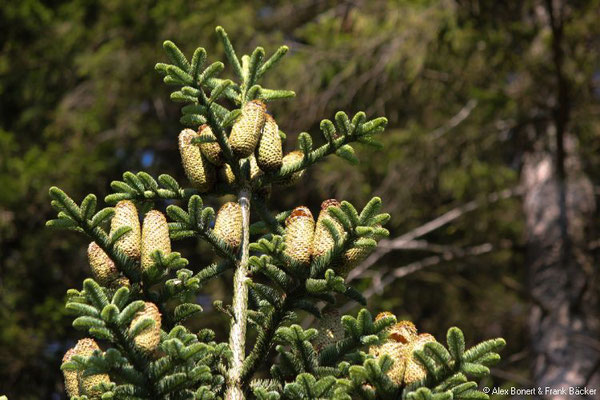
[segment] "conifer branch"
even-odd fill
[[[255,196],[254,199],[255,208],[258,212],[261,218],[269,229],[272,232],[279,235],[284,235],[284,227],[280,224],[280,220],[284,220],[290,213],[285,213],[280,216],[274,217],[267,208],[263,200]]]
[[[45,223],[49,227],[53,227],[67,229],[71,229],[75,228],[89,237],[107,254],[116,265],[118,269],[133,283],[141,282],[141,275],[139,269],[139,262],[129,257],[120,250],[115,244],[116,240],[112,239],[99,225],[114,214],[114,211],[105,209],[92,216],[92,212],[83,212],[68,195],[57,187],[51,187],[49,191],[50,195],[53,200],[52,204],[59,213],[59,218]]]
[[[128,172],[123,173],[123,181],[115,181],[111,182],[111,186],[115,193],[110,194],[105,197],[105,202],[112,204],[122,200],[132,200],[137,202],[163,200],[187,200],[193,195],[198,194],[198,190],[191,188],[182,188],[176,180],[169,175],[165,174],[160,175],[157,180],[142,171],[135,174]]]
[[[328,142],[316,149],[312,150],[312,140],[307,133],[299,135],[299,144],[304,156],[300,160],[286,164],[277,173],[267,174],[260,182],[264,185],[270,183],[275,183],[288,179],[294,174],[301,171],[322,160],[327,156],[335,153],[339,156],[353,163],[357,161],[352,148],[349,144],[355,142],[360,141],[365,138],[370,138],[374,135],[383,131],[387,123],[387,119],[382,117],[367,122],[363,121],[364,113],[358,113],[353,119],[354,123],[338,123],[334,126],[332,122],[328,120],[322,120],[321,128]],[[346,117],[341,119],[347,122],[348,118],[345,113],[337,112],[336,117],[342,115]],[[342,134],[336,132],[343,132]]]
[[[150,377],[148,371],[148,358],[136,348],[132,339],[137,335],[127,332],[129,324],[134,315],[143,305],[141,301],[130,303],[126,308],[124,302],[130,297],[128,289],[122,288],[114,294],[111,303],[102,289],[93,279],[86,279],[83,284],[84,291],[79,292],[84,295],[80,298],[71,296],[67,308],[81,316],[74,321],[73,325],[89,331],[90,335],[111,341],[124,353],[126,358],[139,374],[137,376],[143,380],[142,387],[150,398],[154,398],[157,394],[155,383]],[[86,317],[95,307],[97,317]],[[91,307],[85,307],[80,301],[87,301]]]
[[[227,162],[232,168],[236,177],[239,176],[239,164],[234,156],[231,148],[227,139],[227,136],[223,128],[214,111],[213,105],[214,103],[209,104],[209,100],[204,91],[200,86],[199,90],[198,101],[205,107],[206,113],[207,123],[212,130],[223,152],[223,154]]]

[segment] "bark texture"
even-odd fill
[[[600,388],[600,356],[598,316],[600,312],[598,305],[597,269],[589,249],[590,233],[596,208],[593,186],[581,169],[572,138],[567,137],[565,141],[566,157],[564,167],[564,179],[560,178],[552,156],[548,152],[539,151],[526,157],[522,177],[524,189],[524,208],[528,246],[529,282],[533,303],[530,318],[530,331],[534,355],[533,376],[536,387],[556,389],[560,392],[542,394],[539,398],[556,400],[587,397],[570,395],[568,389],[576,387]],[[600,391],[587,398],[596,398]]]

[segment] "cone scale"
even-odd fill
[[[190,129],[183,129],[179,136],[179,149],[183,167],[187,177],[195,188],[202,192],[206,192],[210,190],[214,184],[216,179],[215,169],[202,154],[199,147],[191,143],[192,139],[198,136],[196,132]]]
[[[65,389],[69,397],[86,395],[90,398],[99,398],[100,392],[93,388],[100,383],[109,383],[111,378],[106,374],[99,374],[89,375],[84,377],[80,371],[63,371],[65,382]],[[92,356],[95,351],[100,349],[95,340],[89,338],[85,338],[78,341],[76,346],[66,352],[63,358],[63,362],[69,362],[74,355],[86,357]]]
[[[385,343],[375,346],[371,346],[369,350],[369,354],[379,357],[386,355],[390,356],[394,363],[391,369],[387,371],[387,375],[394,383],[407,385],[421,380],[425,378],[427,374],[426,370],[414,356],[415,350],[423,350],[424,346],[428,343],[437,341],[432,335],[425,333],[417,335],[417,330],[413,323],[409,321],[401,321],[388,329],[389,335]],[[393,314],[385,312],[378,315],[376,320]]]
[[[335,243],[334,239],[327,228],[323,223],[323,220],[328,219],[334,224],[340,233],[344,232],[344,230],[340,223],[329,215],[328,208],[331,207],[339,207],[340,203],[335,199],[329,199],[322,202],[321,206],[321,210],[317,219],[313,243],[312,252],[312,257],[319,257],[324,255],[334,249]]]
[[[426,370],[414,356],[414,352],[418,350],[423,350],[425,344],[436,341],[432,335],[425,333],[420,335],[404,348],[405,353],[404,357],[406,361],[404,376],[404,383],[407,385],[421,380],[425,378],[427,374]]]
[[[134,340],[136,347],[141,350],[148,353],[154,351],[157,347],[160,341],[161,315],[156,305],[149,302],[145,302],[144,308],[136,314],[130,325],[131,328],[139,321],[148,317],[149,317],[154,321],[154,325],[146,329],[136,336]]]
[[[213,231],[214,235],[229,245],[232,249],[236,249],[240,246],[242,238],[242,213],[240,205],[236,202],[227,202],[219,210],[217,214]]]
[[[161,212],[154,210],[150,210],[146,215],[143,222],[142,231],[141,264],[142,270],[145,270],[151,267],[154,263],[151,254],[157,250],[161,250],[164,256],[168,255],[171,251],[171,246],[168,225],[165,217]]]
[[[254,100],[245,104],[242,108],[242,114],[234,124],[229,137],[229,142],[232,150],[235,155],[240,158],[245,158],[251,155],[254,151],[259,141],[265,121],[265,116],[266,106],[260,100]]]
[[[225,163],[224,156],[222,150],[215,137],[210,127],[206,124],[200,126],[198,130],[198,135],[211,136],[215,141],[213,142],[200,144],[200,151],[208,161],[212,164],[216,166],[221,166]]]
[[[124,253],[128,256],[137,260],[140,256],[141,252],[141,233],[139,217],[135,204],[129,200],[122,200],[124,201],[119,201],[115,207],[115,214],[111,221],[111,233],[124,226],[128,226],[132,229],[125,234],[117,241],[116,246]]]
[[[220,169],[219,167],[218,174],[219,180],[225,183],[230,185],[234,183],[235,183],[236,178],[230,165],[226,163]]]
[[[280,138],[277,124],[271,115],[266,114],[265,122],[256,152],[256,158],[258,166],[260,169],[266,172],[276,171],[280,169],[282,165],[282,143]]]
[[[88,247],[88,260],[92,273],[94,279],[102,286],[112,286],[119,278],[120,274],[115,264],[105,252],[95,242],[91,242]]]
[[[300,151],[292,151],[283,157],[282,162],[282,168],[288,165],[290,165],[300,161],[304,158],[304,154]],[[296,183],[301,179],[304,174],[304,170],[300,170],[295,172],[289,176],[276,182],[282,186],[288,186],[292,185]]]
[[[302,206],[294,209],[290,216],[286,219],[285,226],[286,224],[284,237],[285,243],[285,249],[284,254],[288,257],[295,263],[305,265],[310,264],[311,258],[311,251],[313,239],[315,223],[311,211],[306,207]]]

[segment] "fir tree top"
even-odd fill
[[[301,181],[305,169],[333,154],[356,164],[354,143],[379,146],[374,137],[385,129],[386,118],[368,119],[362,111],[351,117],[342,111],[320,124],[323,145],[314,146],[311,134],[300,132],[296,149],[283,154],[285,135],[269,111],[270,102],[294,97],[293,91],[264,88],[260,83],[289,50],[284,45],[265,60],[265,50],[258,46],[251,54],[238,57],[224,29],[216,27],[234,78],[221,78],[225,65],[219,61],[207,65],[207,53],[202,47],[195,50],[190,60],[170,40],[163,43],[170,63],[158,63],[155,67],[165,83],[176,87],[170,99],[183,104],[181,122],[186,127],[172,143],[179,146],[183,169],[191,184],[187,188],[166,174],[155,178],[144,172],[124,172],[122,181],[114,181],[106,202],[117,206],[97,210],[97,199],[91,193],[78,204],[60,189],[51,187],[52,204],[59,216],[46,225],[81,232],[91,238],[89,257],[94,279],[85,279],[82,290],[69,290],[66,308],[76,316],[73,325],[101,343],[85,353],[73,350],[62,366],[71,398],[184,399],[248,398],[271,399],[397,399],[487,399],[472,380],[489,374],[488,366],[500,359],[496,352],[504,346],[503,339],[488,340],[466,351],[462,332],[457,328],[449,329],[445,347],[429,334],[403,334],[407,322],[397,322],[393,314],[373,318],[365,308],[355,316],[339,315],[339,300],[344,297],[365,304],[363,296],[344,281],[348,272],[366,258],[388,232],[384,227],[390,216],[381,212],[382,200],[375,197],[360,210],[346,201],[326,200],[316,214],[303,205],[277,214],[267,204],[273,186],[287,186]],[[185,320],[203,310],[193,300],[209,280],[233,270],[231,304],[214,304],[230,318],[229,340],[221,341],[209,327],[193,333],[186,327]],[[180,253],[172,250],[172,240],[206,240],[215,250],[216,262],[204,267],[192,267]],[[202,196],[235,195],[237,202],[225,202],[218,212],[204,204]],[[297,324],[300,312],[308,312],[318,319],[317,328],[304,329]],[[153,207],[169,200],[165,213]],[[277,355],[275,363],[265,369],[273,354]]]

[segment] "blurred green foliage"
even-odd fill
[[[63,397],[59,362],[66,348],[76,337],[62,306],[66,289],[77,286],[88,273],[85,244],[77,235],[60,236],[44,230],[43,222],[51,216],[46,189],[56,183],[77,199],[90,191],[104,197],[109,183],[126,170],[168,173],[184,182],[176,151],[176,136],[180,129],[178,107],[169,104],[167,91],[152,67],[161,57],[161,43],[167,38],[181,45],[186,55],[199,45],[206,46],[210,58],[222,54],[213,33],[215,25],[223,25],[238,48],[245,50],[261,43],[269,53],[283,40],[292,50],[273,86],[295,89],[297,101],[272,107],[291,144],[299,132],[315,130],[317,122],[340,109],[388,116],[390,123],[383,150],[361,151],[361,169],[349,168],[337,160],[321,165],[298,191],[274,191],[275,204],[282,210],[304,202],[315,211],[323,199],[333,197],[361,203],[374,195],[382,197],[391,216],[392,237],[400,235],[468,201],[479,200],[484,205],[426,236],[427,242],[458,249],[488,243],[493,250],[483,255],[442,262],[396,281],[370,298],[372,311],[389,310],[414,321],[423,330],[442,337],[449,325],[458,324],[475,340],[502,335],[508,341],[507,357],[499,367],[498,383],[528,384],[529,344],[526,338],[527,310],[521,208],[518,197],[486,204],[488,194],[518,185],[522,155],[532,146],[536,133],[530,127],[548,118],[554,95],[548,29],[539,15],[539,1],[503,2],[433,0],[319,1],[226,1],[74,0],[56,1],[21,0],[0,2],[0,255],[0,392],[19,399]],[[565,31],[566,71],[571,88],[573,113],[571,130],[579,139],[585,169],[595,182],[600,174],[598,122],[599,1],[576,1],[570,5]],[[393,270],[436,253],[430,248],[389,252],[359,283],[367,291],[378,271]],[[225,298],[226,285],[215,284],[207,301]],[[181,250],[193,262],[202,258],[203,247]],[[215,325],[225,321],[217,314],[207,320]]]

